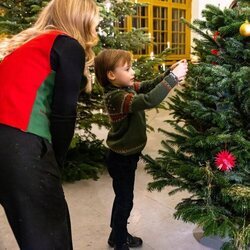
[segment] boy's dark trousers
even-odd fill
[[[112,212],[111,217],[111,223],[112,233],[114,236],[114,243],[118,246],[123,244],[127,242],[127,222],[131,212],[133,205],[133,196],[135,177],[135,173],[139,159],[140,153],[132,155],[126,156],[121,155],[114,152],[110,150],[107,157],[107,165],[109,173],[113,180],[113,189],[115,194],[115,198],[113,204]]]
[[[58,167],[51,144],[41,137],[28,133],[0,124],[0,203],[3,207],[20,249],[25,250],[72,250],[72,244],[70,224],[68,210],[63,191]]]

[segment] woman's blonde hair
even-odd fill
[[[86,64],[84,72],[89,80],[88,71],[88,67],[93,64],[94,54],[92,47],[96,45],[98,41],[98,36],[96,30],[96,28],[99,22],[99,12],[95,0],[51,0],[45,8],[41,12],[33,26],[19,33],[11,38],[6,39],[0,43],[0,61],[6,56],[12,52],[21,45],[35,37],[50,30],[59,30],[74,38],[82,45],[85,50],[86,58]],[[86,93],[91,91],[91,82],[89,81],[85,89]]]

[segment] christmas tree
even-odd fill
[[[0,2],[0,33],[13,34],[15,34],[27,28],[35,21],[36,15],[41,9],[43,7],[47,4],[48,1],[38,0],[28,0],[24,1],[20,0],[6,0]]]
[[[194,223],[202,227],[205,236],[216,235],[228,239],[221,248],[226,249],[248,249],[250,242],[250,111],[250,39],[249,28],[250,8],[249,1],[235,1],[234,8],[221,10],[217,7],[209,4],[202,13],[204,20],[196,20],[191,24],[183,20],[188,26],[198,33],[199,37],[195,39],[194,54],[199,57],[200,61],[190,65],[185,87],[177,90],[169,103],[169,108],[173,118],[167,121],[176,131],[170,132],[160,129],[164,136],[162,143],[163,149],[159,150],[159,155],[155,160],[147,154],[144,158],[146,162],[146,169],[153,177],[153,181],[149,185],[150,190],[161,190],[168,185],[175,188],[168,194],[172,195],[179,191],[188,190],[190,197],[182,200],[176,207],[175,218]]]

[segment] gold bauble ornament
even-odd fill
[[[247,19],[240,27],[240,30],[239,31],[241,36],[248,37],[250,36],[250,24]]]

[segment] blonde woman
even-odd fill
[[[9,222],[20,248],[24,250],[63,250],[73,249],[72,244],[69,215],[60,179],[59,167],[63,164],[74,130],[76,115],[76,106],[80,88],[90,92],[91,86],[87,80],[86,69],[93,61],[94,55],[92,48],[98,42],[96,30],[99,19],[98,9],[94,0],[52,0],[41,12],[35,24],[30,28],[0,43],[0,159],[1,163],[0,170],[0,203],[4,208]]]

